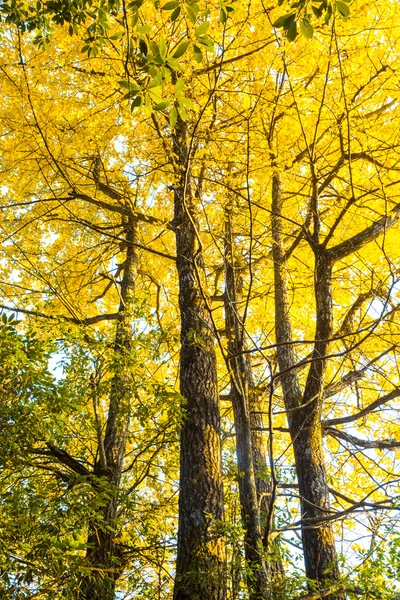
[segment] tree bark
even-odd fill
[[[180,476],[178,543],[174,600],[224,600],[226,595],[224,542],[221,527],[223,516],[223,490],[222,486],[219,401],[213,328],[201,281],[204,273],[190,188],[186,127],[179,118],[173,136],[175,181],[174,190],[174,219],[176,234],[177,264],[179,283],[179,300],[181,323],[180,387],[184,401],[185,415],[181,435]]]
[[[232,239],[232,217],[230,209],[226,209],[225,234],[225,291],[224,298],[225,310],[226,332],[228,343],[228,366],[230,375],[231,387],[230,395],[232,400],[236,438],[236,450],[239,475],[238,479],[242,518],[245,531],[244,542],[247,576],[247,583],[250,600],[270,597],[269,570],[265,562],[260,519],[260,509],[253,458],[253,443],[249,397],[251,388],[251,375],[250,366],[244,353],[243,325],[239,316],[238,293],[237,286],[240,285],[236,273],[239,267],[235,263],[235,251]],[[257,460],[261,460],[261,456],[257,456]],[[260,450],[259,444],[255,449]]]
[[[262,404],[256,390],[254,389],[253,378],[250,364],[249,356],[246,354],[250,380],[249,400],[251,420],[251,434],[256,486],[260,513],[260,522],[263,538],[264,550],[269,553],[266,558],[270,572],[271,590],[272,598],[279,597],[283,588],[285,573],[283,564],[281,558],[281,551],[278,540],[269,543],[265,536],[265,532],[269,529],[272,520],[272,532],[274,529],[274,522],[273,513],[271,520],[270,510],[273,510],[270,504],[272,489],[272,483],[270,475],[270,467],[268,463],[268,451],[264,443],[262,431],[264,427]]]
[[[280,176],[276,170],[273,175],[272,202],[272,222],[275,298],[277,353],[285,404],[293,447],[299,488],[302,522],[302,537],[306,574],[307,578],[320,584],[338,582],[339,574],[332,527],[326,519],[330,514],[329,499],[322,441],[321,414],[324,377],[328,344],[327,340],[332,334],[331,261],[320,246],[316,251],[315,284],[316,308],[316,330],[314,350],[305,388],[303,394],[300,386],[297,373],[294,367],[296,363],[293,347],[293,339],[289,314],[289,305],[285,266],[282,226],[282,209],[283,203]],[[341,595],[333,594],[329,600],[341,598]]]
[[[339,580],[339,575],[332,527],[330,523],[324,520],[330,515],[329,496],[323,453],[321,416],[324,376],[328,346],[327,340],[332,336],[332,295],[331,288],[332,266],[324,250],[316,248],[315,280],[316,314],[316,326],[315,343],[310,367],[303,395],[302,410],[294,411],[291,427],[291,433],[293,441],[301,502],[302,517],[305,525],[302,530],[305,563],[307,577],[320,581],[326,580],[332,583]],[[314,527],[309,525],[317,523]]]
[[[130,357],[132,346],[132,314],[137,266],[137,258],[134,250],[135,232],[135,220],[131,217],[126,220],[126,257],[120,292],[119,316],[117,325],[114,349],[114,372],[111,386],[108,415],[104,437],[99,430],[98,460],[95,465],[92,481],[93,488],[99,493],[105,495],[106,499],[89,525],[86,556],[89,573],[82,579],[80,593],[81,600],[114,600],[116,583],[123,569],[124,561],[120,546],[114,541],[118,536],[117,518],[118,514],[118,489],[120,485],[130,417],[130,404],[132,381],[132,375],[130,365]]]

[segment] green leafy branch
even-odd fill
[[[274,28],[281,29],[289,41],[295,41],[299,31],[306,38],[311,39],[314,33],[314,29],[311,21],[314,16],[319,19],[323,18],[328,26],[336,10],[343,20],[347,21],[350,11],[349,5],[352,0],[299,0],[290,4],[291,12],[281,16],[272,24]],[[279,7],[284,4],[284,0],[278,0]]]

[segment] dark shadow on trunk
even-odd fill
[[[99,426],[98,431],[98,458],[92,478],[92,486],[98,494],[105,498],[89,525],[86,558],[87,573],[82,579],[80,590],[80,600],[114,600],[116,582],[124,569],[124,562],[122,550],[115,540],[118,536],[117,518],[118,514],[118,494],[121,478],[130,418],[130,407],[132,376],[130,365],[130,357],[132,346],[132,316],[137,266],[137,259],[133,244],[135,240],[135,221],[131,216],[124,224],[126,231],[126,256],[120,292],[120,302],[114,350],[114,372],[111,386],[108,415],[104,437]]]
[[[224,298],[227,345],[228,352],[227,365],[229,370],[231,386],[230,396],[232,403],[234,417],[239,491],[243,524],[245,532],[244,543],[247,576],[246,577],[250,600],[270,597],[270,579],[269,567],[265,561],[260,518],[260,507],[257,489],[253,455],[253,441],[251,425],[250,398],[252,384],[250,363],[243,352],[244,346],[244,332],[239,303],[241,299],[242,276],[237,272],[242,268],[235,256],[236,249],[233,241],[232,224],[232,211],[226,207],[225,214],[225,246],[224,250],[225,276],[225,289]]]
[[[321,415],[323,386],[326,359],[321,358],[326,355],[328,347],[326,340],[331,337],[332,324],[331,265],[321,250],[316,251],[315,283],[316,309],[316,329],[314,350],[305,388],[302,393],[297,373],[294,367],[296,360],[293,350],[293,339],[289,314],[288,290],[285,269],[285,252],[283,240],[282,215],[283,202],[280,175],[276,170],[273,175],[272,198],[272,225],[275,295],[276,335],[278,360],[285,405],[294,452],[296,469],[299,487],[302,524],[302,536],[306,575],[311,582],[324,586],[337,583],[340,578],[331,522],[325,519],[330,515],[328,488],[324,460],[321,430]],[[341,594],[333,594],[328,600],[341,600]]]
[[[186,126],[179,118],[173,137],[175,181],[174,194],[177,265],[179,284],[179,300],[181,323],[180,388],[184,401],[185,415],[181,435],[179,516],[178,543],[174,600],[224,600],[226,594],[224,537],[221,528],[223,517],[223,491],[222,487],[219,400],[213,328],[202,283],[204,272],[193,207],[188,166]]]

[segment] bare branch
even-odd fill
[[[61,320],[80,325],[92,325],[102,321],[115,320],[119,318],[119,313],[109,313],[81,319],[77,318],[60,315],[48,315],[39,311],[24,309],[17,307],[12,307],[4,305],[0,305],[0,309],[29,315],[52,320]]]
[[[84,476],[91,475],[91,473],[81,462],[74,458],[66,451],[57,447],[50,442],[45,442],[48,450],[37,448],[30,450],[31,453],[42,456],[51,456],[57,459],[61,463],[68,467],[73,471],[78,474]]]
[[[349,442],[354,445],[365,448],[390,449],[395,449],[400,447],[400,441],[394,440],[375,440],[371,441],[358,438],[343,431],[341,431],[331,427],[325,427],[323,432],[336,438]]]
[[[227,59],[221,62],[221,61],[214,63],[208,67],[194,71],[195,76],[196,75],[208,73],[220,69],[225,66],[239,61],[244,58],[248,57],[260,51],[266,47],[270,45],[275,42],[275,36],[274,38],[269,39],[266,43],[250,51],[244,53],[240,55]]]
[[[383,352],[371,360],[359,370],[354,370],[350,371],[342,377],[339,381],[330,384],[325,388],[324,393],[324,398],[329,398],[335,395],[353,383],[363,378],[370,367],[375,363],[388,354],[392,351],[396,349],[397,345],[393,345]],[[327,421],[328,424],[337,424],[332,422],[332,423]]]
[[[347,256],[359,250],[364,246],[378,237],[386,230],[394,226],[400,220],[400,204],[397,204],[390,212],[389,214],[382,217],[365,229],[347,240],[328,249],[327,252],[328,256],[334,261],[345,258]]]
[[[377,408],[385,404],[391,400],[395,398],[400,396],[400,388],[396,388],[395,390],[386,395],[379,398],[370,404],[366,407],[354,414],[344,417],[326,420],[322,422],[323,427],[329,427],[333,425],[336,425],[348,423],[356,421],[364,416],[365,416],[373,411]]]

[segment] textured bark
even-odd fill
[[[381,235],[396,224],[400,219],[400,204],[396,204],[389,213],[376,221],[371,225],[352,237],[330,248],[327,252],[332,261],[336,261],[342,259],[351,254],[357,251]]]
[[[312,416],[306,408],[296,412],[292,422],[291,429],[296,465],[296,469],[301,500],[302,528],[302,537],[306,575],[309,579],[321,582],[329,582],[333,583],[338,580],[339,576],[333,533],[331,524],[323,519],[331,515],[329,503],[329,493],[326,476],[323,452],[321,426]]]
[[[333,326],[331,281],[332,273],[332,265],[325,251],[318,247],[316,254],[315,277],[316,323],[315,343],[310,367],[303,396],[303,409],[295,413],[291,427],[296,458],[296,464],[303,517],[306,526],[302,529],[302,534],[307,577],[321,581],[325,579],[335,583],[339,578],[332,526],[322,520],[330,515],[329,492],[324,462],[322,439],[321,414],[324,377],[328,347],[328,340],[332,335]],[[307,527],[307,521],[311,523],[320,520],[318,527]]]
[[[237,288],[240,283],[236,273],[239,267],[235,263],[235,251],[232,239],[231,211],[226,209],[225,246],[225,276],[226,284],[224,297],[225,309],[226,332],[228,343],[228,362],[231,384],[231,390],[230,394],[233,408],[236,439],[236,450],[239,475],[238,482],[243,524],[245,531],[244,544],[247,567],[250,574],[247,578],[250,599],[269,598],[270,594],[269,583],[269,571],[263,555],[262,535],[260,519],[260,511],[253,458],[253,441],[252,436],[250,406],[251,374],[250,365],[244,353],[243,327],[239,313],[239,296]],[[258,460],[262,460],[260,456],[256,456]]]
[[[173,137],[175,159],[174,220],[176,231],[177,265],[179,281],[179,299],[181,323],[180,389],[185,402],[185,417],[181,434],[179,517],[177,558],[174,600],[222,600],[226,597],[224,540],[218,523],[223,520],[223,491],[222,487],[219,403],[213,329],[209,313],[201,287],[201,279],[204,273],[196,233],[196,227],[187,168],[187,148],[185,124],[179,119]]]
[[[315,290],[317,313],[315,342],[311,364],[303,394],[300,386],[297,373],[293,367],[296,363],[292,342],[293,340],[290,321],[282,229],[282,192],[279,174],[275,172],[273,176],[272,205],[272,221],[275,297],[277,351],[285,404],[288,415],[288,421],[294,452],[301,504],[303,546],[306,574],[309,579],[321,583],[334,583],[338,581],[339,575],[332,528],[329,522],[324,519],[330,515],[329,496],[325,467],[322,441],[321,412],[325,366],[328,340],[332,335],[331,259],[320,246],[316,252]],[[333,594],[329,599],[340,598],[340,594]]]
[[[283,587],[285,572],[281,557],[279,542],[275,540],[271,543],[266,539],[265,532],[269,530],[270,526],[274,529],[274,522],[273,513],[270,517],[270,511],[274,509],[270,504],[272,489],[272,482],[269,474],[268,451],[264,443],[262,432],[264,425],[262,413],[262,405],[258,395],[253,385],[253,379],[250,364],[249,367],[249,374],[251,385],[249,393],[249,400],[251,419],[251,425],[252,429],[251,434],[256,486],[260,513],[260,521],[264,547],[268,554],[268,567],[270,571],[270,578],[272,589],[272,598],[280,597],[280,591]],[[249,364],[249,358],[247,354],[247,361]]]
[[[88,546],[86,556],[89,573],[82,579],[80,593],[81,600],[114,600],[116,583],[123,569],[124,564],[121,549],[114,540],[118,537],[117,525],[118,505],[117,493],[121,480],[130,416],[131,379],[130,358],[132,343],[132,304],[134,293],[137,264],[134,249],[135,225],[132,217],[125,223],[127,232],[126,239],[127,251],[120,293],[121,297],[115,343],[114,375],[111,386],[108,415],[104,440],[99,430],[98,460],[95,466],[92,481],[93,487],[99,493],[107,491],[109,496],[89,525]]]

